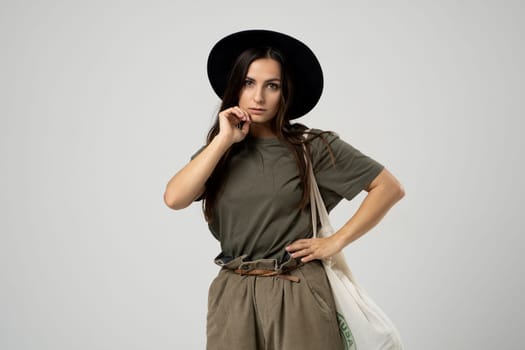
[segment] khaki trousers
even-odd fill
[[[316,260],[294,269],[289,273],[300,278],[298,283],[276,277],[238,275],[230,269],[223,267],[209,287],[207,324],[207,350],[342,350],[343,346],[339,332],[335,307],[329,283],[320,261]],[[253,264],[260,268],[266,263],[273,264],[267,260]],[[250,269],[244,263],[240,268]]]

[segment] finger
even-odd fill
[[[252,122],[251,117],[251,116],[248,111],[245,110],[239,107],[239,110],[242,112],[245,119],[243,120],[248,121],[251,123]]]
[[[308,247],[310,244],[310,239],[301,239],[294,242],[285,248],[288,251],[294,251]]]
[[[301,262],[305,263],[318,259],[312,254],[311,254],[307,256],[302,258],[301,261]]]
[[[224,115],[220,116],[220,119],[227,121],[231,126],[234,126],[239,123],[239,119],[235,115],[229,114],[222,114]]]
[[[312,253],[310,249],[302,249],[290,255],[294,258],[306,257],[305,256],[311,255],[311,253]]]
[[[242,115],[239,115],[239,111],[236,111],[234,107],[233,107],[226,109],[219,114],[219,116],[222,116],[226,118],[230,121],[237,121],[242,120]]]
[[[247,135],[249,131],[250,127],[250,123],[251,122],[247,121],[242,125],[241,132],[246,135]]]
[[[246,120],[250,119],[250,115],[249,115],[248,111],[245,110],[239,107],[239,108],[242,112],[246,119]]]
[[[240,121],[238,117],[232,114],[228,114],[226,117],[226,118],[230,123],[230,124],[235,126],[235,125],[239,124]]]
[[[246,110],[243,111],[246,113],[247,119],[248,120],[251,122],[252,122],[252,117],[250,113]]]
[[[232,113],[233,106],[229,108],[225,109],[220,112],[219,115],[220,116],[227,116]]]
[[[244,111],[237,106],[236,106],[232,108],[234,112],[242,121],[246,120],[246,117]]]
[[[240,114],[238,115],[244,116],[244,111],[238,106],[234,106],[236,107],[233,107],[237,114],[238,113]]]

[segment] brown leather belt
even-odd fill
[[[240,275],[246,275],[264,277],[269,277],[273,276],[294,282],[298,282],[301,280],[296,276],[291,275],[290,276],[289,271],[285,271],[279,272],[274,270],[260,269],[245,270],[241,269],[235,269],[234,272]]]

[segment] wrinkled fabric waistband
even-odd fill
[[[305,264],[298,259],[293,258],[289,255],[289,259],[281,263],[276,259],[265,259],[249,260],[247,255],[242,255],[235,258],[226,256],[221,252],[214,260],[215,264],[228,269],[234,270],[239,269],[247,272],[256,269],[263,269],[276,271],[278,273],[287,272]]]

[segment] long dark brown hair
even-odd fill
[[[219,111],[238,105],[240,95],[250,64],[257,59],[270,58],[278,62],[281,68],[281,93],[279,107],[276,115],[271,122],[271,128],[279,140],[289,147],[296,161],[303,190],[302,200],[297,204],[301,210],[305,208],[309,202],[310,179],[308,175],[310,164],[309,157],[304,158],[305,146],[309,154],[308,142],[315,138],[320,136],[329,148],[328,144],[321,133],[310,133],[305,125],[298,123],[290,124],[289,109],[294,97],[292,80],[289,74],[284,56],[276,48],[266,47],[249,49],[240,54],[232,68],[227,86],[225,90]],[[206,183],[202,204],[205,217],[208,222],[212,221],[214,207],[227,174],[227,165],[231,157],[241,149],[242,141],[231,146],[221,158]],[[219,120],[218,113],[216,119],[207,136],[207,144],[209,144],[219,132]],[[306,143],[303,137],[304,133],[313,134]],[[331,157],[333,162],[333,156],[330,150]]]

